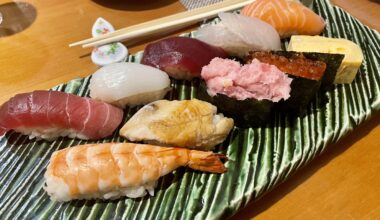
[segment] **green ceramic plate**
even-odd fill
[[[0,139],[0,219],[20,218],[53,219],[219,219],[231,216],[250,201],[256,199],[272,189],[324,151],[329,144],[337,141],[367,119],[380,108],[380,68],[380,37],[378,33],[366,27],[339,8],[331,6],[327,0],[317,0],[312,5],[313,9],[327,20],[326,36],[346,38],[355,42],[363,49],[365,60],[354,82],[348,85],[339,85],[327,93],[328,103],[322,102],[318,96],[309,107],[307,116],[303,118],[295,118],[279,113],[275,113],[271,122],[265,127],[254,129],[234,129],[228,138],[217,150],[228,155],[229,160],[226,164],[229,171],[221,175],[202,173],[183,168],[160,179],[155,196],[136,199],[123,198],[115,201],[105,201],[95,200],[64,203],[52,202],[43,189],[44,182],[43,175],[51,154],[56,150],[87,142],[75,139],[61,138],[53,142],[30,140],[26,137],[14,132],[10,132]],[[171,98],[186,99],[196,97],[197,89],[194,83],[178,81],[171,84],[175,88],[170,95]],[[67,85],[61,85],[53,89],[85,96],[88,94],[88,78],[70,81]],[[112,136],[99,142],[125,141],[116,134]],[[126,110],[126,121],[138,108],[134,108]],[[140,54],[129,57],[130,61],[139,62]]]

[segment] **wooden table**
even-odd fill
[[[0,103],[4,102],[14,94],[37,89],[46,89],[60,83],[66,82],[74,78],[86,76],[93,73],[97,68],[89,59],[90,49],[70,48],[66,45],[72,42],[86,38],[90,35],[90,28],[97,17],[102,16],[113,23],[116,28],[128,26],[184,10],[183,6],[175,0],[146,1],[142,4],[140,0],[87,0],[65,1],[54,0],[46,1],[27,1],[30,5],[18,3],[18,7],[13,7],[14,3],[8,1],[0,0],[0,9],[5,19],[18,19],[21,23],[29,20],[33,20],[33,16],[22,16],[22,13],[35,13],[35,19],[28,28],[19,33],[0,38]],[[246,219],[255,217],[260,219],[374,219],[380,216],[380,141],[380,113],[358,128],[354,132],[333,146],[322,156],[300,171],[286,182],[257,202],[249,204],[247,208],[239,212],[233,219]],[[333,0],[336,4],[342,7],[371,27],[380,30],[380,6],[376,0]],[[143,44],[130,48],[131,53],[142,50]],[[0,34],[11,34],[12,30],[4,30],[4,24],[0,30]],[[12,10],[12,14],[7,14],[6,10]]]

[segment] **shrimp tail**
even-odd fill
[[[189,167],[195,170],[203,171],[207,172],[216,173],[223,173],[227,170],[222,162],[228,160],[228,158],[224,155],[211,152],[197,151],[191,151],[190,154],[190,158],[188,164]]]

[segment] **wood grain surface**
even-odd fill
[[[159,1],[149,0],[87,0],[65,1],[56,0],[24,1],[29,4],[0,0],[0,11],[3,15],[5,21],[11,18],[18,29],[27,28],[21,32],[12,34],[13,29],[9,25],[10,20],[0,25],[0,103],[4,102],[17,93],[41,89],[47,89],[57,84],[65,82],[78,77],[82,77],[92,74],[97,68],[90,60],[90,49],[74,48],[69,48],[67,44],[89,37],[92,24],[97,17],[102,17],[110,21],[116,28],[120,28],[178,12],[183,11],[184,7],[176,0],[163,0]],[[231,219],[248,219],[252,218],[263,219],[380,219],[380,146],[380,113],[370,120],[362,125],[338,143],[331,146],[329,150],[276,189],[239,212]],[[378,0],[334,0],[333,2],[348,11],[364,23],[373,28],[380,30],[380,6]],[[143,49],[144,43],[130,48],[130,52],[133,53]],[[35,12],[35,18],[25,15],[24,11]],[[23,26],[23,22],[30,23]],[[10,14],[11,7],[14,11]]]

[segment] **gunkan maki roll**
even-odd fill
[[[333,86],[335,77],[344,57],[344,55],[340,54],[310,52],[277,51],[265,52],[261,51],[251,51],[245,59],[245,63],[249,63],[254,57],[262,62],[270,64],[275,65],[281,70],[291,75],[315,80],[320,78],[321,82],[321,87],[319,88],[323,91],[330,90]],[[321,70],[326,66],[324,71]]]
[[[219,111],[230,117],[234,118],[235,124],[240,127],[254,127],[264,125],[268,120],[271,114],[274,103],[284,100],[289,99],[291,90],[290,85],[293,80],[275,66],[263,63],[255,59],[250,64],[242,65],[238,62],[233,60],[218,58],[214,58],[209,65],[203,67],[201,75],[202,79],[198,92],[198,98],[212,103],[217,106]]]
[[[263,52],[265,51],[258,51],[254,52],[250,52],[246,58],[246,62],[251,63],[255,59],[259,60],[264,63],[274,65],[279,69],[289,75],[293,80],[291,86],[291,91],[290,98],[287,100],[279,103],[278,107],[281,109],[297,115],[303,115],[306,111],[308,105],[322,86],[321,90],[326,90],[332,86],[337,69],[336,67],[334,72],[334,66],[340,66],[333,63],[332,60],[339,60],[340,56],[335,54],[301,53],[297,52],[281,51]],[[323,57],[323,59],[317,59]]]

